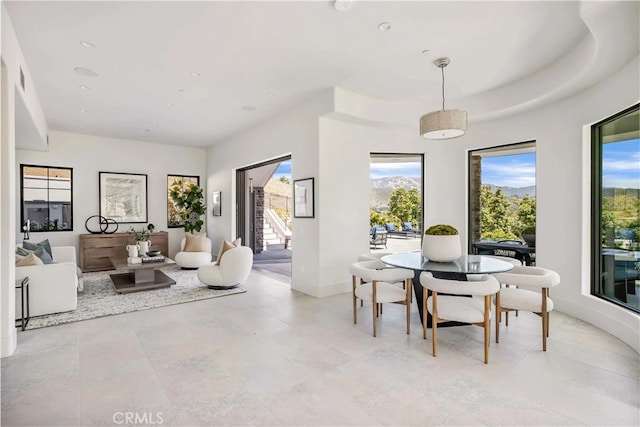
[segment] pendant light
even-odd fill
[[[450,62],[449,58],[443,57],[435,60],[434,64],[441,69],[442,75],[442,110],[429,113],[422,116],[420,120],[420,133],[423,138],[432,139],[446,139],[455,138],[464,135],[467,129],[467,112],[460,110],[445,110],[444,77],[444,69]]]

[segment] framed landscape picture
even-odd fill
[[[147,174],[141,174],[116,173],[108,172],[99,172],[99,193],[100,215],[119,223],[147,223]]]
[[[305,178],[307,179],[294,180],[294,217],[299,218],[314,218],[314,178]]]

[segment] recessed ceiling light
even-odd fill
[[[78,110],[82,113],[87,113],[88,111],[89,110],[83,109]]]
[[[83,47],[88,48],[93,48],[96,46],[92,43],[87,41],[81,40],[80,43]]]
[[[256,110],[256,108],[255,106],[247,105],[243,105],[241,108],[243,111],[252,112]]]
[[[191,72],[191,74],[190,72],[191,76],[195,77],[199,77],[200,75],[200,73],[196,72]]]
[[[381,31],[387,31],[391,29],[391,24],[388,22],[383,22],[378,25],[378,29]]]
[[[74,70],[77,73],[81,75],[91,77],[95,77],[99,75],[94,71],[90,69],[82,67],[75,67]]]
[[[166,106],[169,107],[173,107],[174,104],[170,103],[167,103]]]
[[[79,88],[82,90],[90,90],[90,87],[84,85],[80,85]]]
[[[350,11],[353,5],[353,1],[351,0],[335,0],[334,4],[334,8],[339,11],[342,12]]]

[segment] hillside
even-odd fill
[[[398,188],[404,188],[408,190],[414,188],[420,189],[420,180],[417,178],[396,176],[398,177],[390,177],[374,179],[371,180],[371,202],[370,207],[374,210],[379,211],[387,208],[387,203],[390,196],[393,191]]]

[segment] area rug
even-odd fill
[[[114,271],[97,272],[84,274],[84,291],[78,293],[77,309],[74,311],[41,316],[31,318],[27,326],[27,330],[113,315],[194,301],[219,297],[246,292],[246,290],[239,287],[227,290],[215,290],[209,289],[197,279],[196,270],[182,270],[176,266],[170,266],[161,270],[175,280],[176,284],[167,288],[137,292],[128,294],[119,294],[115,292],[110,276]]]

